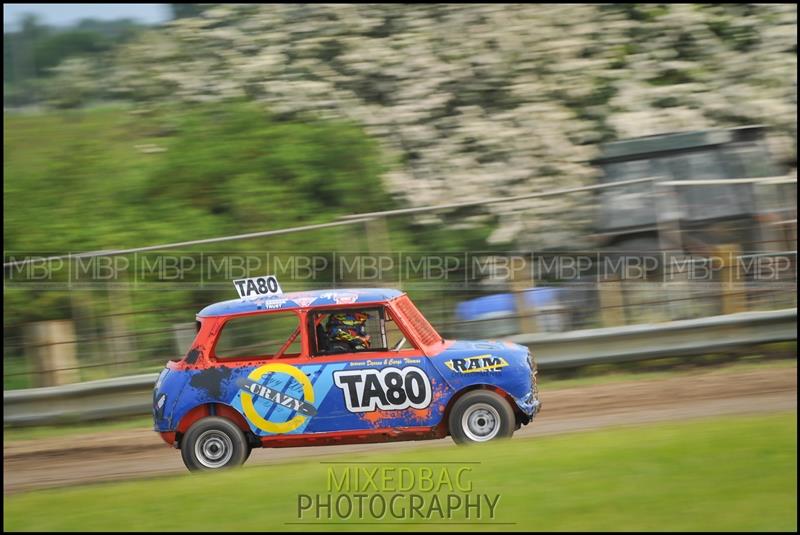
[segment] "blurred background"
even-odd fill
[[[563,332],[796,306],[796,5],[247,5],[187,4],[93,5],[4,5],[4,390],[105,378],[158,369],[166,358],[179,358],[193,337],[193,315],[208,303],[234,297],[229,279],[276,272],[286,290],[355,286],[395,286],[405,288],[444,336],[499,337],[520,333]],[[286,233],[143,251],[136,248],[282,229]],[[35,258],[133,248],[125,255],[31,262]],[[243,270],[231,271],[243,254],[258,258]],[[334,222],[336,227],[297,228]]]

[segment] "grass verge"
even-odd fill
[[[502,441],[471,448],[420,448],[410,451],[326,459],[325,463],[309,460],[209,474],[172,476],[150,480],[31,492],[4,498],[4,530],[107,530],[226,531],[337,530],[389,530],[532,530],[755,531],[770,530],[793,531],[797,530],[796,411],[756,417],[729,417],[529,439]],[[465,508],[436,510],[434,495],[441,503],[455,505],[455,497],[484,505],[466,515]],[[367,510],[377,494],[387,502],[399,494],[393,513]],[[331,508],[321,507],[317,516],[314,505],[299,516],[300,495],[306,495],[317,504],[330,500]],[[423,470],[428,467],[440,492],[425,491]],[[334,508],[339,499],[352,505],[349,518]],[[331,481],[342,482],[345,473],[351,476],[343,493]],[[356,517],[359,493],[367,513]],[[422,505],[413,514],[413,494]],[[488,504],[499,497],[490,516]]]

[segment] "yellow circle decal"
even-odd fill
[[[241,390],[241,399],[243,410],[248,419],[257,427],[265,431],[273,433],[286,433],[297,429],[306,419],[306,415],[298,414],[287,422],[279,423],[271,422],[263,417],[256,411],[251,393],[245,390]],[[287,374],[302,385],[306,403],[314,403],[314,393],[312,384],[306,375],[296,367],[282,363],[269,363],[253,370],[247,378],[258,383],[265,374],[274,372]]]

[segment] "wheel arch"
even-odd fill
[[[512,396],[507,392],[501,388],[495,385],[481,383],[467,386],[456,392],[450,399],[447,404],[441,421],[439,425],[445,434],[445,436],[450,435],[448,424],[451,411],[456,402],[464,395],[470,392],[478,390],[486,390],[495,392],[507,401],[512,409],[518,424],[525,421],[526,416],[521,410]]]
[[[188,411],[181,419],[175,429],[175,443],[177,448],[180,448],[181,442],[184,435],[193,424],[203,418],[210,416],[215,416],[227,419],[231,421],[241,429],[251,447],[257,447],[262,444],[253,433],[243,415],[231,406],[220,402],[211,402],[199,405]]]

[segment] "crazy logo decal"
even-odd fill
[[[272,433],[288,433],[300,427],[307,418],[315,416],[317,411],[313,404],[315,400],[314,391],[311,381],[302,371],[291,365],[280,363],[268,363],[252,371],[247,378],[240,378],[237,383],[241,390],[241,404],[246,417],[259,429]],[[273,422],[268,420],[257,411],[254,404],[254,397],[266,400],[274,404],[291,409],[297,413],[293,418],[285,422]],[[272,373],[288,375],[302,387],[303,399],[285,393],[261,383],[264,376]]]
[[[507,361],[501,357],[497,357],[489,354],[470,357],[453,359],[444,363],[450,370],[461,373],[468,373],[496,371],[508,365]]]
[[[410,366],[402,369],[388,367],[382,370],[368,369],[338,371],[334,373],[334,382],[344,393],[344,398],[348,411],[356,413],[375,411],[377,409],[383,410],[422,409],[431,404],[432,392],[430,380],[423,370],[416,367]]]

